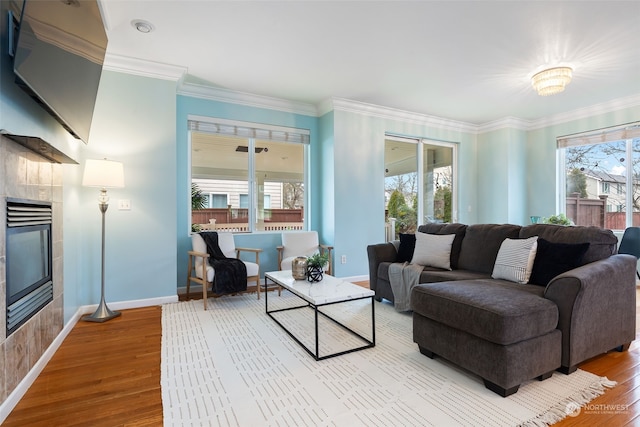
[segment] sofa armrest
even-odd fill
[[[369,264],[369,285],[370,289],[375,291],[377,287],[377,273],[379,264],[383,262],[395,262],[397,255],[397,251],[396,246],[392,243],[388,242],[386,243],[381,243],[367,246],[367,252]]]
[[[562,330],[562,367],[570,372],[581,362],[589,358],[629,343],[635,339],[636,295],[636,258],[628,255],[613,255],[613,256],[587,264],[559,275],[550,282],[545,289],[544,296],[557,304],[559,312],[558,329]]]

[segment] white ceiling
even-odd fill
[[[621,99],[638,99],[640,92],[640,1],[278,1],[100,0],[109,38],[107,62],[131,58],[186,68],[190,80],[214,87],[316,105],[335,97],[480,125],[509,117],[531,121]],[[566,63],[574,68],[574,79],[563,93],[548,97],[539,97],[530,86],[530,77],[537,69]],[[137,32],[130,23],[136,19],[148,20],[156,27],[149,35]]]

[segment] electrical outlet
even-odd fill
[[[342,255],[341,258],[341,264],[346,264],[347,260],[347,259],[346,255]]]
[[[121,210],[131,210],[131,207],[130,200],[126,199],[119,199],[118,202],[118,209]]]

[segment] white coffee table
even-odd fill
[[[323,275],[323,280],[312,284],[305,280],[295,280],[290,270],[265,272],[265,289],[268,285],[268,280],[288,290],[305,302],[304,305],[273,310],[269,310],[268,299],[268,292],[265,292],[265,309],[267,314],[316,360],[321,360],[361,350],[375,346],[375,328],[374,291],[326,274]],[[371,339],[365,337],[318,309],[324,306],[362,299],[371,298]],[[362,340],[365,344],[358,347],[326,355],[320,356],[319,352],[318,315],[326,317]],[[309,348],[278,320],[274,317],[272,313],[305,308],[310,308],[314,310],[315,336],[315,351]]]

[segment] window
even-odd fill
[[[455,210],[454,179],[456,144],[424,140],[387,136],[385,142],[385,219],[393,218],[395,225],[394,233],[414,233],[418,225],[431,222],[453,222]],[[388,234],[387,238],[395,238]]]
[[[563,212],[577,225],[595,226],[615,230],[622,230],[629,226],[640,226],[640,122],[632,124],[576,135],[572,135],[558,138],[558,162],[559,168],[558,211]]]
[[[191,211],[192,224],[205,224],[215,218],[216,230],[262,231],[287,229],[304,229],[304,209],[307,197],[305,193],[306,169],[308,152],[309,132],[304,130],[205,118],[189,121],[191,149],[191,179],[208,198],[208,209]]]
[[[209,193],[207,206],[210,208],[227,208],[228,204],[227,200],[228,198],[227,194],[221,194]]]
[[[239,204],[241,208],[248,208],[249,204],[249,195],[247,194],[240,194],[239,197]],[[265,209],[270,209],[271,207],[271,194],[264,194],[264,205]]]

